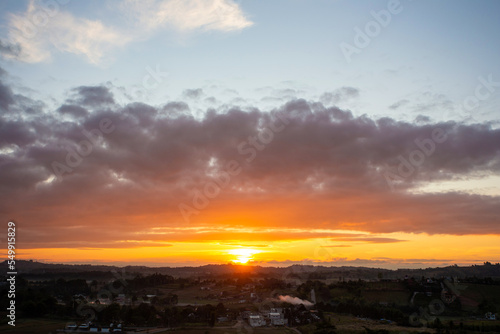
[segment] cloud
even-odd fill
[[[0,82],[0,108],[4,110],[8,109],[10,105],[14,103],[14,100],[13,93],[10,87],[7,86]]]
[[[407,241],[393,238],[373,237],[360,236],[356,237],[350,237],[340,236],[342,237],[338,237],[331,239],[332,241],[353,242],[377,243],[391,243],[402,242]],[[339,247],[339,245],[332,245],[330,246],[323,246],[326,247]]]
[[[9,42],[20,46],[20,52],[12,57],[25,62],[33,63],[50,60],[54,51],[67,52],[85,56],[90,63],[97,64],[101,62],[106,52],[117,47],[123,46],[131,41],[131,36],[98,20],[92,20],[76,17],[59,7],[50,9],[41,3],[32,0],[24,13],[9,14]]]
[[[91,107],[98,106],[102,106],[114,103],[113,95],[107,87],[101,86],[81,86],[71,90],[76,93],[76,97],[73,99],[68,100],[73,103]]]
[[[195,118],[182,112],[189,109],[187,102],[169,101],[162,107],[154,107],[143,103],[117,104],[110,88],[99,86],[83,86],[73,89],[63,105],[51,109],[46,104],[13,93],[9,85],[0,80],[0,98],[6,111],[0,115],[0,220],[16,219],[22,222],[23,247],[91,242],[97,244],[119,240],[146,240],[166,243],[200,241],[265,243],[277,240],[299,240],[327,238],[340,243],[385,243],[402,241],[379,234],[395,232],[462,235],[467,234],[500,234],[500,197],[453,192],[416,194],[412,191],[424,185],[460,178],[495,175],[500,171],[500,130],[487,123],[470,125],[453,122],[408,123],[388,118],[374,119],[334,107],[325,107],[321,102],[293,99],[271,110],[228,108],[207,110],[201,117]],[[384,174],[397,168],[401,157],[408,159],[419,147],[415,141],[431,138],[435,129],[441,129],[447,136],[412,174],[399,180],[395,190],[390,190]],[[209,203],[187,222],[179,210],[181,203],[194,207],[193,198],[204,190],[209,182],[219,182],[230,161],[236,161],[241,168]],[[56,178],[54,162],[67,166],[63,173]],[[62,228],[68,226],[84,226],[78,233],[68,233]],[[268,143],[255,148],[250,142],[260,137]],[[345,229],[358,231],[356,235],[334,232]],[[279,129],[270,138],[269,129]],[[165,230],[151,230],[155,227],[165,227]],[[61,113],[73,116],[61,118]]]
[[[5,41],[0,40],[0,55],[2,55],[5,57],[10,58],[14,58],[18,57],[21,51],[20,45],[16,45]]]
[[[58,112],[62,114],[69,114],[75,117],[84,117],[88,115],[88,111],[84,108],[80,106],[76,105],[71,105],[65,104],[63,105],[57,109]]]
[[[423,115],[419,115],[415,118],[415,122],[418,123],[426,123],[431,121],[431,118],[427,116]]]
[[[390,109],[396,110],[408,104],[410,101],[406,99],[402,99],[389,106]]]
[[[442,110],[448,113],[452,112],[455,107],[454,102],[452,101],[443,94],[426,91],[416,98],[417,103],[412,106],[413,111],[420,113],[425,112],[436,110]],[[406,103],[402,104],[406,106]],[[399,105],[398,108],[401,106],[403,105]]]
[[[354,259],[349,259],[345,257],[335,257],[327,260],[305,259],[297,261],[290,260],[280,261],[275,260],[265,261],[265,263],[275,266],[287,266],[298,265],[331,266],[369,266],[386,265],[390,263],[399,263],[402,261],[399,259],[395,259],[393,262],[391,258],[363,259],[358,258]]]
[[[165,27],[172,27],[177,30],[184,32],[188,32],[196,30],[209,31],[223,31],[227,32],[244,29],[254,24],[245,17],[238,4],[231,0],[172,0],[164,1],[150,0],[146,1],[132,0],[127,0],[124,6],[125,11],[138,18],[138,24],[148,30],[153,30]]]
[[[132,42],[149,38],[154,31],[168,28],[183,32],[204,31],[219,31],[226,32],[238,30],[248,27],[253,23],[246,19],[238,5],[230,0],[195,0],[141,1],[129,0],[119,8],[130,18],[120,24],[110,25],[105,22],[75,16],[62,6],[49,6],[37,1],[31,0],[28,4],[26,11],[21,13],[10,13],[8,17],[8,41],[0,41],[0,52],[4,57],[30,63],[49,61],[55,52],[65,52],[84,56],[90,64],[102,64],[105,58],[109,61],[111,52]]]
[[[345,266],[349,267],[354,266],[394,268],[420,268],[425,267],[448,266],[457,263],[457,260],[451,259],[420,258],[410,259],[383,257],[375,257],[371,259],[367,259],[359,258],[349,259],[345,257],[334,257],[324,261],[319,260],[305,259],[297,261],[288,260],[280,261],[273,260],[269,261],[261,262],[261,264],[265,264],[275,266],[309,265],[335,267]],[[464,265],[480,262],[480,260],[476,261],[465,261],[461,263]]]
[[[200,98],[203,94],[203,90],[200,88],[196,89],[187,89],[183,91],[183,96],[190,99],[196,99]]]
[[[355,98],[359,96],[359,91],[357,88],[351,87],[342,87],[340,88],[335,90],[331,92],[327,92],[323,93],[320,97],[320,101],[325,104],[336,104],[341,101],[350,99]]]

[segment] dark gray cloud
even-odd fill
[[[203,89],[199,88],[197,89],[187,89],[183,91],[183,96],[186,98],[193,99],[197,99],[204,95]]]
[[[431,118],[425,115],[419,115],[415,118],[415,122],[418,123],[426,123],[431,121]]]
[[[177,207],[181,203],[192,204],[193,193],[225,171],[228,161],[237,161],[242,169],[210,204],[206,210],[195,217],[193,223],[218,224],[222,221],[235,221],[223,215],[233,212],[255,218],[253,224],[289,228],[345,228],[376,233],[397,232],[459,234],[481,234],[500,233],[500,197],[459,193],[415,194],[411,191],[423,184],[479,174],[494,175],[500,171],[500,131],[487,123],[470,125],[454,122],[410,123],[388,118],[375,119],[303,99],[292,100],[268,112],[253,108],[248,111],[232,108],[221,110],[209,109],[200,120],[184,113],[190,107],[184,102],[170,102],[159,108],[142,103],[134,103],[122,106],[115,104],[111,92],[103,86],[76,88],[72,104],[65,104],[52,111],[33,107],[36,103],[11,93],[9,86],[4,86],[9,100],[6,106],[21,110],[17,114],[3,113],[0,118],[0,194],[0,220],[17,219],[23,223],[25,243],[68,242],[68,237],[83,242],[97,228],[104,226],[113,234],[92,235],[93,242],[99,244],[110,238],[172,242],[167,235],[141,237],[140,232],[159,223],[169,226],[183,226],[185,222]],[[89,234],[54,233],[67,225],[84,227]],[[418,162],[413,171],[401,174],[402,159],[410,162],[412,158]],[[392,239],[371,238],[357,241],[372,242],[396,242]],[[433,139],[437,130],[445,139],[438,142]],[[64,166],[57,178],[54,163]],[[272,238],[293,238],[277,232]],[[61,118],[60,113],[72,114],[74,118]],[[393,189],[388,185],[387,176],[395,182]],[[224,240],[222,234],[213,240]],[[94,112],[85,112],[90,105]],[[354,240],[337,239],[341,242]]]
[[[67,114],[71,115],[75,117],[83,117],[87,116],[88,112],[86,109],[80,106],[76,105],[71,105],[65,104],[63,105],[57,109],[58,112],[62,114]]]
[[[95,107],[96,106],[101,106],[115,103],[114,99],[112,94],[108,88],[103,86],[82,86],[72,89],[77,95],[74,100],[68,100],[71,102],[85,106]]]
[[[0,117],[0,149],[11,145],[15,145],[19,147],[25,147],[35,141],[36,137],[35,133],[32,132],[30,126],[18,121],[13,121],[2,119]]]
[[[176,116],[185,114],[189,114],[190,110],[189,106],[187,103],[180,101],[176,101],[172,102],[169,102],[163,106],[160,110],[163,113],[165,113],[171,116]]]
[[[7,111],[10,105],[14,103],[14,98],[12,90],[9,86],[5,85],[3,81],[1,79],[0,82],[0,109]],[[0,78],[4,76],[5,75],[5,71],[0,67]]]

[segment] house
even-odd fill
[[[265,326],[266,324],[265,319],[260,315],[250,315],[249,318],[249,325],[252,327],[256,327]]]
[[[271,325],[280,325],[280,326],[285,324],[285,320],[282,315],[281,313],[276,313],[272,312],[274,313],[269,313],[269,317]]]
[[[268,317],[271,325],[280,326],[284,326],[287,322],[287,318],[286,320],[284,316],[284,312],[283,308],[271,308],[269,314],[268,312]]]

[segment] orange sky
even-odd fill
[[[455,213],[439,211],[443,201],[424,200],[420,205],[414,195],[386,194],[389,199],[358,196],[348,201],[348,196],[331,201],[326,194],[310,195],[301,200],[294,195],[270,196],[260,194],[264,200],[248,195],[237,197],[237,191],[229,189],[232,194],[223,194],[211,200],[209,205],[186,221],[179,211],[166,209],[164,213],[150,202],[146,210],[135,208],[130,212],[110,211],[117,203],[109,202],[102,208],[95,204],[99,211],[110,210],[97,215],[76,201],[70,225],[61,210],[46,211],[51,223],[33,233],[21,220],[18,224],[19,246],[18,257],[49,262],[82,263],[101,263],[121,265],[134,264],[161,266],[201,265],[211,263],[247,263],[265,266],[286,266],[297,263],[340,266],[345,265],[391,268],[409,267],[413,268],[443,266],[453,264],[477,264],[486,261],[496,262],[500,255],[499,235],[495,234],[474,234],[464,226],[449,223],[440,225],[439,220],[447,221]]]
[[[157,266],[203,265],[209,263],[247,263],[264,266],[286,266],[297,263],[340,266],[345,265],[392,268],[413,268],[443,266],[457,263],[464,265],[477,264],[483,261],[498,259],[500,254],[498,236],[462,236],[392,233],[390,234],[363,234],[363,237],[347,238],[321,238],[274,241],[253,240],[251,236],[237,240],[188,242],[177,242],[167,246],[158,241],[156,244],[139,241],[134,248],[130,241],[125,247],[103,248],[92,247],[27,249],[20,251],[19,257],[25,259],[37,259],[49,262],[113,264],[117,265],[138,264]],[[405,240],[398,242],[387,241],[393,239]],[[359,236],[358,232],[347,231]]]
[[[53,262],[170,265],[196,265],[234,261],[279,266],[301,263],[387,267],[422,267],[499,261],[500,195],[498,184],[500,130],[488,124],[470,125],[454,122],[412,123],[386,118],[354,117],[351,112],[299,99],[290,101],[271,111],[230,109],[208,112],[201,118],[173,115],[160,108],[139,104],[122,106],[113,102],[109,108],[96,109],[85,120],[61,121],[58,117],[35,118],[18,126],[9,138],[17,140],[21,151],[2,151],[0,217],[2,221],[14,220],[17,225],[17,245],[19,258]],[[82,103],[112,103],[113,95],[106,87],[81,89]],[[93,138],[92,151],[76,162],[67,156],[82,151],[89,130],[102,129],[103,119],[113,130]],[[486,181],[490,186],[487,192],[482,190]]]

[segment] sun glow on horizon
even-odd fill
[[[50,263],[85,264],[104,264],[121,266],[134,265],[142,265],[159,267],[200,266],[210,264],[225,264],[229,263],[245,266],[251,265],[284,267],[296,264],[331,266],[360,266],[377,267],[389,269],[446,266],[453,264],[464,265],[481,264],[485,261],[496,262],[500,254],[498,243],[498,235],[476,236],[435,235],[402,233],[370,234],[362,233],[353,237],[341,232],[321,238],[308,238],[283,241],[284,240],[269,241],[261,235],[254,239],[254,234],[247,233],[249,240],[228,240],[228,244],[202,240],[183,242],[166,241],[168,246],[148,242],[143,245],[139,242],[115,244],[121,247],[90,247],[38,248],[26,247],[18,253],[19,259],[40,261]]]
[[[234,249],[229,251],[228,254],[237,256],[237,258],[232,260],[231,261],[235,263],[242,264],[247,264],[251,261],[253,260],[253,255],[254,255],[261,252],[260,250],[250,249],[252,248],[241,248],[239,249]]]

